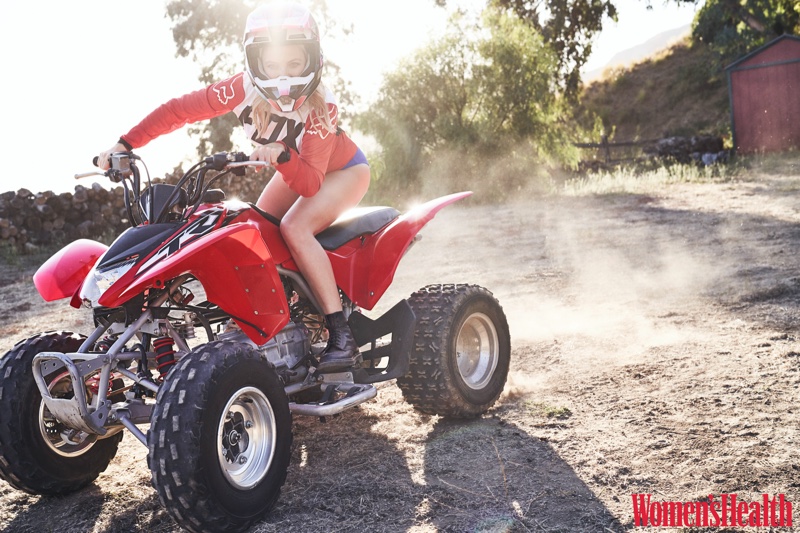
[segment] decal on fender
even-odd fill
[[[139,270],[139,276],[158,262],[172,255],[186,245],[211,232],[222,214],[222,210],[214,210],[199,218],[161,247],[158,252],[148,259]]]

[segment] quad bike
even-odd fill
[[[224,200],[224,192],[210,187],[224,175],[242,176],[246,166],[264,166],[239,154],[217,154],[197,162],[175,185],[152,184],[141,176],[135,153],[114,153],[110,170],[75,176],[104,175],[123,186],[130,225],[109,247],[91,240],[76,240],[51,257],[34,275],[35,288],[47,302],[70,297],[73,308],[90,307],[97,328],[86,336],[61,331],[40,334],[19,343],[0,360],[0,476],[16,489],[36,494],[65,494],[89,485],[110,464],[126,429],[147,446],[152,482],[163,505],[178,524],[191,531],[239,531],[252,525],[274,506],[286,477],[292,442],[292,414],[328,418],[377,396],[376,383],[395,379],[406,400],[423,413],[460,418],[478,417],[493,405],[505,385],[510,359],[509,329],[501,306],[488,290],[471,284],[427,285],[376,319],[367,318],[360,309],[372,310],[391,282],[400,260],[418,238],[417,233],[445,206],[471,195],[467,191],[431,200],[402,214],[390,207],[356,208],[316,236],[330,258],[348,322],[361,349],[363,361],[348,371],[319,373],[317,358],[327,339],[321,308],[281,237],[278,220],[249,203]]]

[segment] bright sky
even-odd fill
[[[50,189],[58,192],[74,189],[73,174],[92,170],[91,159],[161,103],[201,87],[197,79],[199,68],[188,60],[177,59],[163,0],[83,0],[74,3],[62,0],[0,1],[0,47],[3,51],[3,81],[0,92],[4,104],[3,116],[5,153],[0,192],[25,187],[35,191]],[[448,16],[430,0],[377,1],[371,0],[327,0],[332,14],[344,21],[352,21],[356,30],[346,43],[322,42],[327,55],[342,65],[342,72],[367,104],[375,96],[383,73],[441,31]],[[695,8],[664,5],[655,0],[651,11],[644,9],[644,0],[616,0],[620,12],[618,24],[609,23],[597,42],[586,71],[603,66],[615,53],[639,44],[656,34],[691,22]],[[183,159],[195,159],[194,143],[183,129],[155,140],[138,151],[154,175],[162,175]],[[481,4],[481,0],[450,0],[449,5]],[[91,185],[92,178],[80,183]]]

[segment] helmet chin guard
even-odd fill
[[[298,4],[281,2],[267,4],[255,10],[248,16],[243,41],[246,71],[257,90],[267,100],[276,111],[289,112],[299,109],[320,84],[323,61],[317,24],[308,9]],[[261,67],[261,53],[265,46],[301,45],[307,56],[306,67],[300,76],[281,76],[270,79]]]

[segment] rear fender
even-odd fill
[[[338,284],[356,305],[369,310],[373,308],[392,281],[400,260],[419,231],[444,207],[472,195],[471,191],[452,194],[437,198],[413,208],[399,217],[383,230],[365,239],[363,246],[357,253],[344,257],[329,252]]]
[[[51,257],[37,270],[33,277],[35,287],[45,301],[53,301],[73,296],[81,287],[85,278],[100,257],[104,254],[108,247],[96,241],[84,239],[80,239],[69,244]]]
[[[184,274],[190,274],[197,278],[204,287],[208,299],[232,316],[250,339],[257,344],[262,344],[280,330],[289,320],[288,306],[277,269],[270,253],[255,225],[245,223],[225,227],[193,242],[174,255],[158,263],[141,275],[131,271],[121,278],[100,297],[99,304],[108,307],[117,307],[135,295],[151,287],[162,288],[170,280]]]

